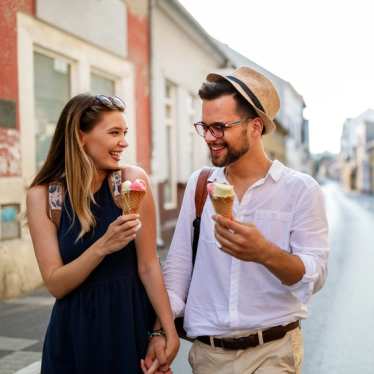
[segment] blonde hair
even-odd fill
[[[37,174],[30,186],[30,188],[37,185],[46,185],[52,182],[59,181],[63,183],[69,197],[73,211],[72,226],[77,216],[81,226],[77,240],[79,239],[93,227],[97,224],[91,209],[91,204],[94,200],[92,189],[95,176],[97,172],[94,163],[85,151],[80,141],[79,131],[87,132],[91,131],[100,120],[103,112],[118,111],[124,112],[124,108],[118,107],[99,100],[94,96],[87,94],[81,94],[72,98],[65,106],[59,118],[47,157],[41,169]]]

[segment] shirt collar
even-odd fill
[[[278,182],[283,172],[285,167],[280,161],[276,160],[274,160],[269,170],[267,175],[270,175],[274,181],[274,182]]]
[[[214,167],[213,170],[212,174],[209,176],[208,180],[209,182],[228,183],[228,182],[224,174],[224,168],[222,167]]]
[[[268,176],[271,176],[274,182],[278,182],[283,172],[285,167],[280,161],[276,160],[275,159],[272,163],[271,167],[269,169],[267,175],[262,179],[266,180]],[[222,167],[215,167],[212,173],[208,179],[209,182],[228,183],[224,173],[224,168]]]

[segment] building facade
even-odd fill
[[[340,163],[341,177],[341,182],[343,186],[346,191],[352,191],[357,189],[357,161],[356,156],[357,144],[356,121],[350,118],[344,122],[342,130],[341,141],[341,148],[339,156]]]
[[[58,117],[65,103],[74,95],[84,92],[95,94],[118,95],[126,100],[127,110],[126,115],[129,128],[128,139],[130,146],[126,151],[123,162],[138,163],[150,172],[150,147],[151,139],[149,85],[150,62],[149,45],[149,5],[147,0],[125,2],[118,0],[78,0],[67,5],[59,0],[5,0],[0,3],[0,47],[5,52],[0,55],[0,226],[0,297],[10,297],[35,286],[41,281],[27,228],[24,223],[25,203],[25,193],[27,187],[45,159]]]
[[[191,173],[195,170],[209,163],[207,148],[203,139],[198,137],[192,124],[201,118],[201,102],[198,96],[198,91],[207,74],[226,65],[226,58],[217,48],[205,31],[177,1],[151,0],[152,88],[152,181],[158,198],[159,236],[159,243],[168,243],[175,226],[185,185]]]
[[[289,82],[284,82],[282,92],[283,100],[283,107],[280,113],[281,121],[287,125],[285,125],[288,130],[288,134],[286,143],[287,153],[287,163],[291,168],[310,174],[312,165],[309,148],[309,123],[307,119],[305,119],[303,113],[306,105],[303,98]]]
[[[374,110],[369,109],[356,117],[345,121],[342,132],[341,141],[341,150],[340,154],[341,170],[341,177],[342,183],[346,190],[356,190],[365,193],[374,193],[374,164],[373,160],[374,136]]]

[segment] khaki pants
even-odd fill
[[[283,338],[263,344],[253,348],[249,348],[245,350],[225,350],[221,348],[214,348],[206,344],[196,340],[193,345],[189,353],[189,362],[192,368],[194,374],[292,374],[300,374],[303,357],[303,339],[300,327],[288,332]]]

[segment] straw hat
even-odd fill
[[[207,81],[212,82],[218,81],[224,79],[231,83],[236,90],[249,102],[263,121],[265,129],[265,134],[271,134],[276,128],[274,121],[274,119],[280,108],[280,100],[277,92],[272,82],[262,74],[251,68],[244,66],[242,66],[233,71],[231,75],[226,76],[215,73],[208,74]]]

